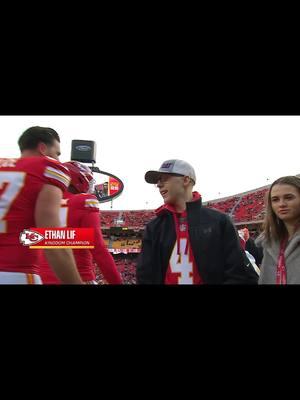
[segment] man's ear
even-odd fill
[[[45,156],[47,152],[47,145],[45,143],[41,142],[39,142],[37,148],[38,152],[42,155]]]
[[[184,185],[185,187],[189,186],[189,185],[191,181],[189,177],[188,176],[184,176]]]

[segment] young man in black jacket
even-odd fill
[[[156,184],[164,201],[164,205],[155,211],[157,216],[147,224],[144,235],[141,252],[137,267],[137,284],[257,284],[257,276],[252,269],[241,247],[236,230],[228,216],[220,212],[203,207],[200,194],[192,191],[197,179],[192,166],[183,160],[169,160],[164,162],[158,171],[149,171],[144,175],[147,183]]]

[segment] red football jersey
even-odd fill
[[[95,236],[95,249],[73,249],[73,253],[76,261],[77,267],[83,281],[88,282],[96,279],[94,264],[94,260],[99,267],[105,279],[111,284],[121,284],[122,280],[111,255],[106,248],[102,235],[100,224],[100,218],[99,203],[96,197],[90,194],[73,194],[65,192],[61,210],[61,222],[63,226],[74,228],[94,228]],[[46,259],[43,257],[40,270],[40,275],[44,284],[59,284],[59,281],[48,265]]]
[[[69,171],[59,162],[49,157],[41,157],[43,156],[14,159],[0,159],[0,271],[11,272],[38,273],[39,269],[39,258],[42,251],[35,249],[30,249],[20,243],[19,238],[23,230],[36,226],[34,215],[35,209],[35,204],[39,193],[45,184],[55,185],[64,191],[68,188],[70,181]]]
[[[184,212],[175,216],[178,229],[177,232],[177,240],[174,247],[172,254],[170,258],[168,267],[165,278],[165,284],[191,284],[198,285],[203,283],[203,282],[199,274],[197,266],[194,257],[191,245],[190,244],[188,232],[187,215],[188,213]]]

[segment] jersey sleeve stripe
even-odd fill
[[[70,177],[59,170],[53,168],[48,166],[49,167],[46,167],[44,174],[44,176],[50,178],[55,179],[62,183],[67,187],[69,186],[70,182]]]
[[[99,202],[96,200],[85,200],[85,205],[86,207],[99,208]]]

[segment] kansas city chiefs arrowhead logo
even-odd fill
[[[44,240],[44,236],[41,234],[32,230],[25,229],[20,235],[19,239],[21,244],[22,244],[25,246],[30,246],[38,243]]]

